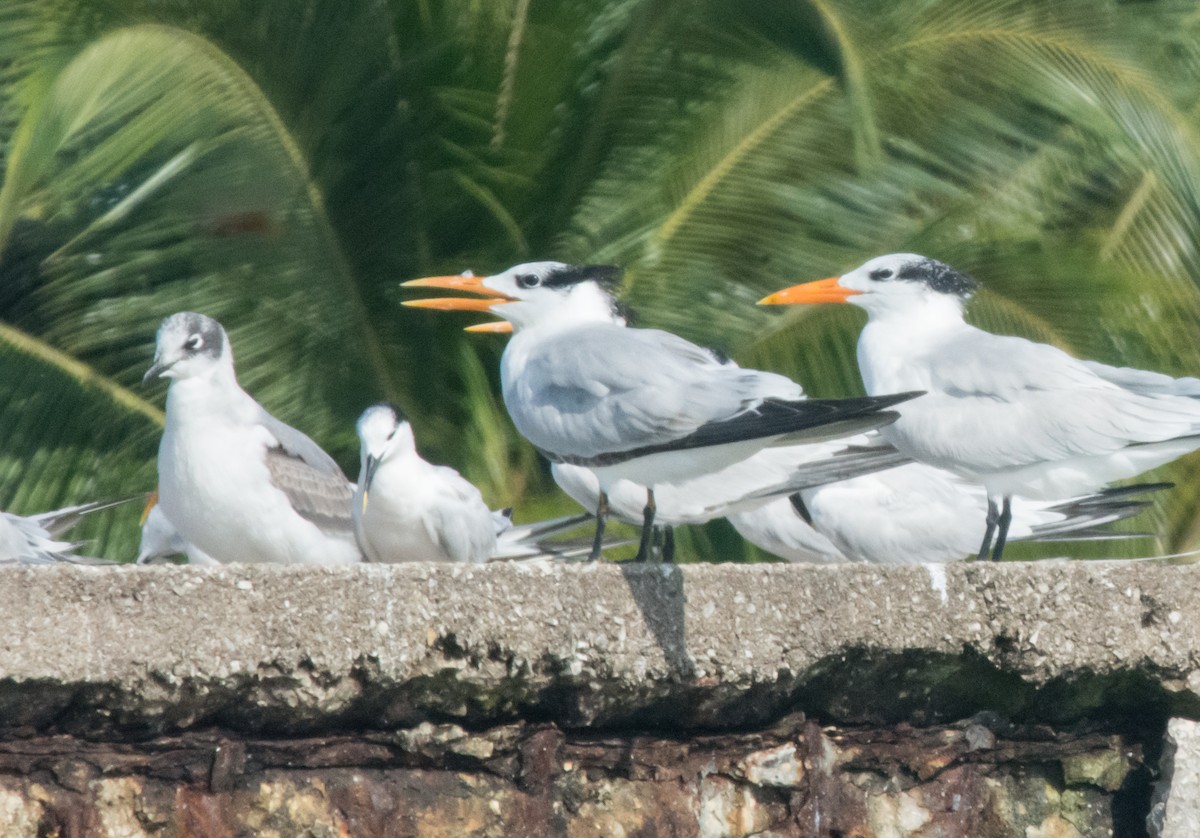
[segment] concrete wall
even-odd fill
[[[684,567],[530,563],[464,567],[3,568],[0,572],[0,835],[973,835],[1056,836],[1146,833],[1195,836],[1196,738],[1187,719],[1200,718],[1200,568],[1084,563],[914,568],[695,565]]]

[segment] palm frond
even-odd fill
[[[153,407],[104,376],[8,325],[0,328],[0,431],[0,509],[28,515],[75,503],[127,497],[152,490],[156,482],[154,462],[162,416]],[[83,543],[85,553],[119,560],[132,558],[136,553],[140,504],[128,504],[89,516],[70,537]]]

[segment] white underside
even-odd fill
[[[208,381],[192,380],[174,382],[168,395],[168,421],[159,447],[159,506],[189,547],[189,557],[200,562],[206,556],[219,563],[348,564],[362,560],[351,533],[328,534],[293,510],[289,498],[272,484],[265,459],[267,449],[273,439],[262,426],[242,424],[242,417],[252,415],[248,408],[242,411],[229,394],[214,395]]]

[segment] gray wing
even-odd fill
[[[343,481],[347,480],[337,463],[313,440],[305,434],[271,415],[259,405],[259,421],[275,438],[286,453],[302,461],[318,472],[339,477]]]
[[[1109,453],[1134,444],[1159,442],[1200,433],[1200,402],[1175,395],[1141,393],[1105,379],[1084,363],[1051,346],[975,331],[970,336],[946,347],[929,361],[930,394],[901,407],[902,419],[883,433],[900,448],[931,464],[986,471],[1005,466]]]
[[[1193,397],[1200,397],[1200,379],[1192,377],[1175,378],[1161,373],[1130,368],[1118,368],[1091,361],[1082,361],[1082,365],[1103,379],[1126,389],[1145,395],[1173,395]]]
[[[303,459],[290,453],[281,447],[267,449],[266,461],[273,485],[285,493],[297,513],[328,533],[353,533],[351,506],[354,488],[334,462],[335,473],[321,472]]]
[[[144,499],[144,494],[113,500],[98,501],[66,507],[51,511],[30,516],[28,517],[36,522],[52,536],[59,536],[73,528],[88,514],[121,505],[136,500]]]
[[[434,540],[439,543],[453,562],[485,562],[495,549],[496,540],[495,531],[496,522],[477,488],[450,467],[437,467],[437,473],[440,478],[437,486],[439,502],[431,505],[427,525]]]
[[[268,448],[266,460],[273,484],[287,495],[296,512],[329,533],[353,533],[351,506],[354,488],[335,461],[310,437],[272,416],[260,406],[260,421],[278,442],[278,447]]]
[[[606,324],[598,324],[545,339],[514,380],[505,380],[505,401],[516,426],[534,445],[544,450],[574,457],[592,457],[608,452],[636,449],[685,437],[707,424],[735,417],[768,399],[796,400],[803,397],[802,387],[783,376],[741,368],[682,338],[656,330],[634,330]]]

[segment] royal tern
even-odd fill
[[[954,474],[919,462],[800,492],[790,498],[729,516],[729,520],[743,537],[770,553],[792,561],[826,563],[852,561],[888,564],[945,563],[973,556],[986,521],[988,507],[985,487]],[[1130,517],[1149,504],[1133,497],[1165,487],[1158,484],[1129,487],[1067,501],[1040,501],[1014,496],[1009,541],[1056,541],[1101,540],[1131,536],[1099,529],[1104,525]]]
[[[61,536],[78,524],[86,515],[127,502],[129,498],[116,501],[103,501],[71,506],[48,512],[25,516],[0,511],[0,564],[44,564],[63,563],[86,564],[111,564],[108,560],[80,555],[76,552],[81,544],[59,540]]]
[[[763,450],[746,459],[717,471],[673,484],[664,484],[655,491],[656,524],[667,528],[668,545],[673,537],[670,528],[683,525],[696,525],[768,504],[807,488],[891,468],[911,461],[886,444],[848,448],[841,440],[803,445],[781,446]],[[596,508],[600,491],[599,479],[595,472],[583,466],[555,462],[551,470],[558,487],[586,509]],[[618,480],[610,486],[607,496],[609,515],[632,525],[641,523],[647,487],[625,480]]]
[[[995,536],[992,559],[1000,559],[1012,518],[1013,495],[1050,500],[1092,493],[1109,482],[1138,475],[1200,447],[1200,402],[1186,393],[1195,379],[1171,380],[1165,376],[1081,361],[1054,347],[1015,337],[993,335],[964,322],[964,305],[978,287],[976,280],[936,260],[912,254],[881,256],[842,276],[787,288],[760,301],[765,304],[848,302],[867,310],[868,320],[857,345],[860,369],[868,394],[918,388],[928,394],[904,406],[900,420],[880,432],[889,442],[918,461],[947,469],[986,486],[988,511],[980,557],[986,556]]]
[[[914,393],[841,400],[805,400],[801,386],[781,375],[741,368],[717,354],[665,331],[628,328],[615,321],[613,288],[619,279],[619,269],[609,266],[574,266],[551,261],[522,264],[490,277],[433,277],[404,284],[481,293],[490,298],[408,301],[427,308],[490,311],[508,322],[515,333],[501,357],[501,379],[504,402],[518,431],[553,462],[584,466],[596,472],[600,485],[593,556],[598,558],[608,506],[607,491],[622,478],[647,487],[639,559],[649,554],[656,509],[655,489],[725,468],[773,444],[825,440],[873,429],[896,419],[886,408],[913,397]]]
[[[362,560],[354,539],[350,502],[354,489],[332,458],[307,436],[272,416],[238,386],[229,339],[219,323],[203,315],[184,311],[166,318],[159,329],[154,362],[144,379],[169,378],[165,427],[158,454],[159,500],[162,511],[189,547],[221,563],[240,561],[303,564],[347,564]]]

